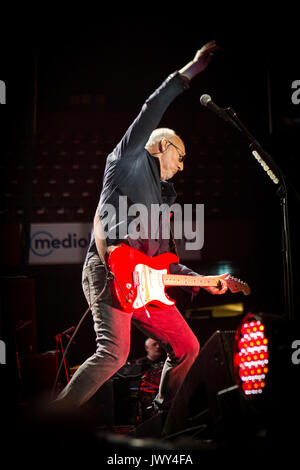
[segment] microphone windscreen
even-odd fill
[[[207,94],[203,94],[200,98],[200,101],[201,105],[206,106],[207,106],[207,105],[211,100],[212,102],[211,96]]]

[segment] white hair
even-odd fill
[[[176,134],[174,130],[167,128],[156,128],[151,134],[145,146],[145,147],[149,147],[159,142],[164,138],[169,139],[175,136],[176,136]]]

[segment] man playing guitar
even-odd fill
[[[173,186],[169,181],[178,171],[183,171],[186,150],[183,140],[171,129],[157,128],[165,111],[173,100],[188,88],[193,77],[205,70],[213,54],[219,48],[213,40],[203,46],[186,66],[169,76],[145,102],[140,112],[114,150],[107,157],[102,189],[94,220],[94,228],[83,269],[83,290],[92,311],[97,347],[96,352],[81,365],[56,400],[74,406],[82,405],[111,377],[125,364],[130,348],[131,321],[148,336],[160,342],[168,355],[163,368],[159,390],[154,402],[155,409],[167,409],[199,352],[198,340],[176,307],[174,301],[165,296],[163,287],[146,295],[149,285],[144,282],[145,274],[138,273],[140,268],[152,279],[156,278],[167,285],[171,278],[162,278],[166,274],[180,276],[186,280],[195,279],[201,280],[201,276],[180,263],[173,251],[174,240],[159,237],[152,238],[148,236],[137,238],[131,237],[129,228],[130,216],[125,224],[119,205],[120,197],[126,195],[129,206],[138,202],[150,210],[152,204],[172,204],[176,196]],[[224,294],[228,287],[228,273],[218,276],[206,276],[207,282],[189,288],[199,290],[200,285],[212,294]],[[107,218],[106,208],[109,203],[115,210],[114,217]],[[112,280],[107,282],[107,273],[112,273]],[[144,257],[133,261],[133,254]],[[162,264],[155,263],[158,257]],[[127,273],[123,277],[123,267]]]

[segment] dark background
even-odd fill
[[[167,111],[161,124],[175,129],[185,141],[188,155],[184,174],[176,176],[174,182],[179,191],[179,202],[205,203],[205,239],[200,261],[188,264],[200,273],[220,273],[224,264],[232,268],[232,274],[248,281],[253,291],[249,298],[228,293],[221,298],[203,292],[193,300],[180,290],[172,292],[182,310],[194,308],[196,314],[188,320],[202,343],[217,329],[233,329],[241,317],[212,318],[210,314],[198,314],[195,309],[231,302],[243,302],[245,311],[266,311],[283,315],[284,309],[280,203],[275,186],[254,159],[240,135],[199,103],[200,96],[207,92],[221,107],[232,106],[243,122],[280,167],[294,187],[298,190],[299,145],[296,119],[300,117],[300,107],[291,103],[292,82],[300,78],[297,44],[290,39],[271,34],[266,38],[254,38],[252,34],[234,37],[202,35],[197,28],[176,28],[171,20],[164,26],[140,23],[141,18],[101,19],[86,30],[56,26],[49,30],[38,26],[31,36],[22,30],[12,30],[2,43],[0,78],[6,82],[7,104],[1,107],[1,153],[2,189],[20,161],[25,164],[18,206],[11,206],[3,196],[1,225],[4,233],[16,224],[28,225],[29,220],[38,221],[30,195],[35,162],[38,158],[37,146],[41,138],[47,139],[50,151],[59,135],[67,143],[76,135],[90,136],[96,134],[110,136],[102,145],[103,157],[100,163],[100,174],[106,156],[137,114],[144,100],[172,72],[180,68],[192,59],[197,49],[213,38],[222,47],[214,56],[207,70],[192,81],[190,89],[175,100]],[[1,242],[3,261],[1,269],[2,276],[26,275],[35,280],[35,309],[38,353],[54,349],[56,334],[78,323],[87,306],[81,288],[81,265],[27,266],[24,242],[6,235]],[[80,363],[95,349],[91,318],[87,318],[70,351],[69,360],[71,365]],[[299,252],[297,240],[299,233],[298,218],[299,204],[290,189],[289,197],[292,255],[296,287],[298,275],[295,269]],[[143,338],[134,327],[131,358],[143,355]],[[91,221],[100,191],[99,185],[81,221]],[[295,287],[295,316],[299,314],[299,295]],[[222,180],[217,192],[213,188],[213,180],[217,176]],[[15,209],[23,204],[23,212],[20,217]],[[58,221],[53,213],[48,220]],[[36,139],[31,138],[36,129]],[[72,220],[72,211],[67,220]]]

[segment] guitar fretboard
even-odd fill
[[[220,283],[219,278],[211,278],[207,276],[182,275],[165,274],[162,276],[164,285],[169,286],[203,286],[207,287],[211,286],[218,287]]]

